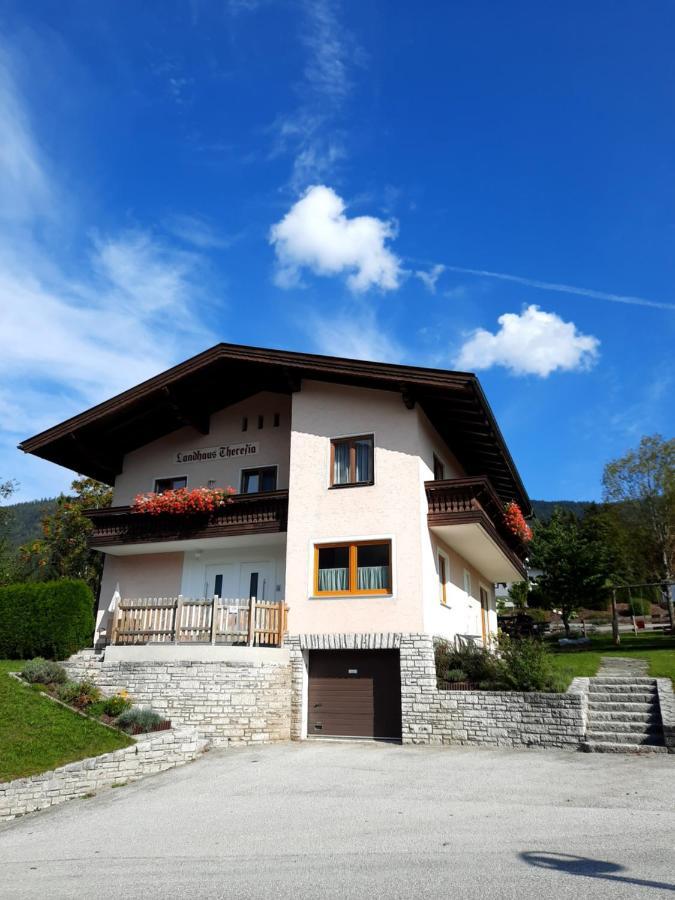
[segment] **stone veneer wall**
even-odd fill
[[[109,662],[97,660],[92,651],[83,651],[64,663],[70,678],[79,679],[88,678],[98,685],[104,693],[111,694],[123,689],[127,690],[136,705],[151,707],[171,720],[173,725],[190,725],[196,727],[201,738],[206,738],[215,746],[234,744],[242,745],[290,739],[291,701],[291,668],[288,663],[196,662],[183,660],[156,662]]]
[[[40,774],[0,784],[0,822],[71,800],[80,798],[117,783],[126,783],[190,762],[202,753],[207,742],[199,739],[196,728],[185,727],[162,732],[139,736],[134,745],[96,757],[89,758]]]
[[[675,696],[672,683],[669,678],[657,678],[656,681],[658,697],[663,729],[664,741],[665,745],[669,752],[675,753]]]
[[[470,691],[439,691],[436,686],[433,637],[421,634],[400,636],[403,743],[426,744],[456,744],[579,749],[586,732],[586,695],[580,682],[572,692],[564,694]]]

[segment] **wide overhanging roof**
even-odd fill
[[[418,403],[469,475],[487,475],[503,501],[515,499],[527,514],[531,513],[530,501],[479,382],[473,374],[258,348],[222,343],[82,413],[20,443],[19,449],[110,484],[122,470],[123,455],[187,424],[206,434],[210,414],[262,391],[291,393],[300,389],[302,378],[398,392],[408,407]]]

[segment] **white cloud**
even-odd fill
[[[289,287],[299,284],[301,269],[306,268],[319,275],[329,276],[348,273],[347,284],[353,292],[362,292],[372,287],[388,290],[398,289],[402,273],[399,259],[384,244],[396,234],[394,223],[369,216],[347,217],[345,213],[345,202],[331,189],[320,184],[309,188],[301,199],[294,204],[284,218],[270,229],[270,241],[275,249],[278,265],[275,282],[282,287]]]
[[[435,264],[429,271],[419,270],[414,273],[417,278],[421,280],[430,293],[435,294],[437,281],[441,275],[445,270],[445,266],[441,264]]]
[[[331,316],[310,315],[304,319],[302,325],[310,337],[317,351],[324,354],[349,358],[394,363],[401,362],[404,356],[404,350],[395,340],[387,334],[371,309],[354,309]]]
[[[181,214],[176,214],[169,217],[165,223],[167,230],[172,234],[186,243],[203,250],[222,248],[227,247],[232,243],[232,239],[221,236],[211,224],[201,216]]]
[[[477,329],[463,345],[454,363],[461,370],[473,370],[486,369],[496,365],[505,367],[516,375],[532,374],[544,377],[557,370],[569,371],[590,369],[597,359],[599,342],[597,338],[580,333],[573,322],[564,322],[558,315],[542,311],[535,304],[525,308],[521,314],[506,313],[498,318],[499,329],[495,334],[483,329]]]

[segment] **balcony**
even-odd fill
[[[85,511],[93,526],[89,541],[91,547],[99,549],[129,545],[165,544],[200,541],[206,538],[224,538],[243,535],[274,534],[287,531],[288,490],[280,490],[262,493],[233,495],[231,502],[215,513],[188,515],[150,515],[136,512],[130,506],[112,507]]]
[[[428,527],[449,546],[454,549],[490,581],[502,583],[526,579],[525,561],[527,556],[527,545],[507,528],[503,515],[504,504],[494,490],[487,477],[471,477],[458,479],[424,482],[428,503]]]

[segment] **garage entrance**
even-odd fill
[[[401,736],[401,703],[399,650],[375,650],[371,651],[310,651],[308,679],[308,736],[371,738],[400,740]]]

